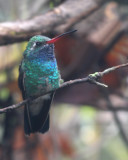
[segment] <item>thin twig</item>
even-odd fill
[[[105,88],[101,88],[101,90],[104,96],[107,101],[108,106],[107,104],[108,109],[112,111],[113,117],[114,120],[119,130],[120,135],[123,141],[127,148],[128,146],[128,139],[123,127],[122,128],[122,124],[117,112],[115,112],[114,108],[108,95],[108,91],[106,90],[103,89]],[[109,72],[108,70],[107,74]],[[116,68],[118,68],[117,66]]]
[[[49,93],[51,93],[55,91],[69,86],[75,84],[84,83],[86,82],[98,85],[99,86],[106,87],[108,86],[104,84],[97,81],[99,79],[104,76],[104,75],[114,71],[120,68],[128,66],[128,63],[124,64],[112,67],[105,70],[101,72],[97,72],[93,74],[91,74],[84,78],[80,79],[71,80],[64,83],[60,85],[60,87],[51,91],[47,92],[44,94],[43,94],[29,98],[24,100],[17,104],[14,104],[10,106],[0,109],[0,114],[5,113],[14,109],[16,109],[24,105],[30,101],[32,101],[40,97]]]

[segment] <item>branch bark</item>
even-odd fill
[[[79,4],[77,0],[67,0],[67,1],[45,14],[40,16],[38,16],[32,19],[23,21],[11,22],[0,23],[0,45],[4,45],[13,43],[17,42],[21,42],[27,40],[34,35],[41,34],[48,34],[52,32],[56,33],[59,32],[63,32],[79,21],[81,19],[85,17],[93,11],[98,8],[98,3],[101,1],[99,0],[98,1],[92,0],[79,0]]]
[[[128,66],[128,63],[124,64],[123,64],[109,68],[101,72],[96,72],[93,74],[91,74],[84,78],[80,79],[71,80],[64,83],[60,85],[60,87],[54,90],[46,92],[45,94],[37,95],[39,96],[34,96],[24,100],[21,102],[17,104],[14,104],[5,108],[0,109],[0,114],[5,113],[12,110],[16,109],[26,104],[27,102],[32,101],[38,98],[39,97],[40,97],[49,93],[51,93],[57,90],[67,87],[71,85],[82,83],[88,82],[89,83],[94,84],[98,86],[105,87],[106,87],[108,86],[102,83],[98,82],[98,80],[106,74],[107,74],[123,67],[124,67]],[[115,111],[119,111],[121,109],[117,110],[119,109],[115,109]],[[126,108],[125,109],[126,111]]]

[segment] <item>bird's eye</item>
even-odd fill
[[[36,46],[39,46],[43,44],[40,42],[36,42]]]

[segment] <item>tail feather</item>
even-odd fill
[[[49,94],[45,96],[43,96],[37,99],[32,102],[28,103],[25,107],[24,114],[24,126],[25,134],[30,135],[32,133],[39,132],[44,133],[48,131],[49,129],[49,116],[50,118],[49,113],[50,107],[54,94],[54,93],[50,94]]]
[[[39,131],[40,133],[44,133],[48,131],[49,130],[50,118],[49,113],[48,116],[43,126]]]

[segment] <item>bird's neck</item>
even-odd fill
[[[33,51],[26,50],[24,55],[24,59],[29,60],[27,61],[31,61],[35,60],[40,62],[41,60],[41,62],[54,61],[55,57],[54,52],[54,46],[50,47],[46,47],[40,50],[31,50]]]

